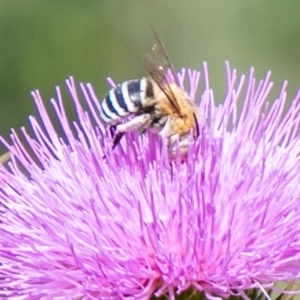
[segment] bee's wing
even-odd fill
[[[173,78],[172,78],[179,87],[179,81],[173,65],[166,51],[166,49],[164,45],[152,25],[152,29],[154,34],[155,39],[155,43],[153,49],[154,58],[156,55],[156,61],[160,63],[160,64],[164,69],[165,73],[166,72],[169,70],[171,73]]]
[[[148,71],[151,77],[165,94],[169,100],[171,104],[177,113],[180,114],[180,108],[173,93],[168,80],[167,79],[167,71],[171,72],[172,78],[179,87],[179,82],[173,66],[167,54],[164,46],[162,42],[159,38],[153,27],[152,27],[155,37],[155,44],[153,50],[151,54],[146,54],[144,57],[145,64]]]

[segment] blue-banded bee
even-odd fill
[[[151,129],[158,133],[166,140],[171,157],[175,156],[177,152],[177,145],[179,145],[180,156],[184,156],[187,151],[189,134],[192,130],[195,138],[199,136],[198,120],[198,108],[196,104],[191,101],[187,93],[180,87],[178,79],[173,66],[167,54],[164,46],[153,28],[155,39],[155,43],[152,54],[146,54],[144,60],[150,76],[151,77],[126,81],[111,89],[101,104],[102,111],[100,116],[104,123],[115,129],[113,140],[113,148],[117,145],[122,137],[125,133],[136,129],[144,131]],[[173,81],[168,80],[167,76],[167,72],[171,72]],[[121,123],[122,120],[129,116],[133,116],[125,122]]]

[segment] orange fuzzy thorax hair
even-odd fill
[[[196,126],[194,116],[198,117],[198,108],[195,103],[191,101],[187,93],[180,87],[173,83],[169,84],[171,91],[166,91],[170,99],[175,99],[180,109],[180,114],[175,110],[170,101],[164,92],[160,88],[157,84],[153,82],[153,90],[155,97],[154,101],[155,105],[156,114],[160,116],[164,116],[166,115],[170,117],[170,125],[169,136],[176,134],[187,134],[191,129],[195,130]]]

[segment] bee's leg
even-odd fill
[[[113,142],[112,149],[114,149],[118,143],[119,143],[121,139],[124,135],[126,133],[122,132],[118,132],[114,135],[113,140]]]
[[[118,144],[125,133],[136,129],[145,127],[150,123],[151,119],[151,115],[147,113],[148,114],[144,114],[133,117],[132,119],[125,123],[118,124],[116,127],[116,129],[113,140],[113,150],[117,144]]]
[[[109,128],[110,133],[111,137],[114,137],[116,130],[116,125],[111,125]]]

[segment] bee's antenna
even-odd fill
[[[193,113],[193,116],[196,127],[196,138],[198,138],[200,134],[200,131],[198,121],[195,113]]]

